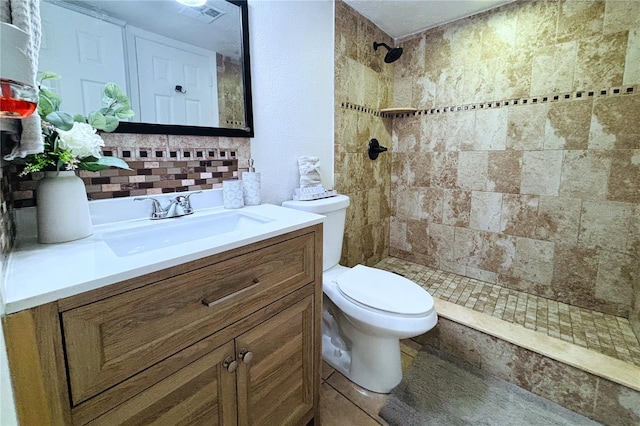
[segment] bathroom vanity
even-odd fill
[[[92,281],[81,273],[74,283],[53,284],[53,290],[37,292],[33,297],[10,297],[4,327],[18,416],[22,424],[89,424],[94,425],[139,424],[303,425],[317,420],[320,378],[320,327],[322,256],[322,232],[321,215],[299,215],[285,224],[278,215],[292,215],[284,209],[266,205],[253,210],[275,219],[256,231],[180,244],[125,257],[115,256],[104,243],[102,232],[80,242],[36,248],[42,251],[43,265],[31,262],[31,274],[45,279],[52,265],[66,257],[67,267],[83,269],[81,251],[93,250],[84,261],[104,255],[105,268],[94,268]],[[12,259],[13,276],[24,274],[15,266],[30,257],[28,245]],[[69,257],[76,243],[79,258]]]

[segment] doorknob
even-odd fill
[[[237,361],[236,361],[230,356],[226,358],[225,358],[222,365],[229,373],[233,373],[236,369],[238,365]]]
[[[242,348],[239,353],[238,356],[242,362],[246,364],[250,363],[252,359],[254,354],[246,348]]]
[[[180,85],[176,85],[175,87],[175,91],[179,93],[186,94],[187,91]]]

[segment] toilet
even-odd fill
[[[323,225],[323,285],[322,354],[325,361],[352,381],[364,388],[379,393],[389,393],[402,379],[400,340],[425,333],[436,325],[437,317],[433,299],[429,293],[417,284],[397,274],[361,265],[350,268],[339,265],[341,254],[347,208],[350,202],[346,195],[337,196],[311,201],[285,201],[282,206],[326,216]]]

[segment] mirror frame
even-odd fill
[[[245,128],[229,128],[163,124],[141,123],[121,121],[114,133],[160,134],[179,135],[217,136],[236,137],[245,137],[249,138],[254,137],[253,106],[252,100],[250,56],[248,18],[248,0],[225,0],[240,7],[241,13],[242,37],[243,82],[245,111]]]

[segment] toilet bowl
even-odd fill
[[[325,361],[352,381],[364,388],[378,393],[388,393],[402,380],[400,340],[422,334],[434,327],[438,321],[432,296],[415,283],[397,274],[361,265],[350,268],[339,265],[346,214],[350,199],[342,194],[332,198],[310,201],[285,201],[282,206],[325,215],[323,251],[323,283],[322,354]]]

